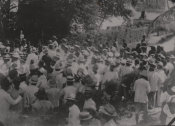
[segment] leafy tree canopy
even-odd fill
[[[23,30],[26,38],[33,40],[37,40],[42,38],[43,40],[48,39],[53,35],[57,35],[59,39],[60,39],[70,34],[70,32],[73,27],[75,32],[81,25],[81,26],[84,31],[88,31],[90,30],[97,29],[99,25],[99,22],[103,22],[106,17],[109,16],[113,16],[111,15],[117,16],[119,15],[128,18],[131,14],[131,10],[127,9],[126,4],[131,1],[129,0],[20,0],[19,7],[17,15],[17,26],[15,33],[20,33],[20,30]]]

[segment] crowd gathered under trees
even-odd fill
[[[174,117],[175,111],[175,96],[175,88],[172,82],[168,82],[174,74],[174,66],[175,56],[165,52],[163,47],[159,46],[149,46],[145,36],[134,48],[129,48],[124,39],[121,46],[116,40],[109,44],[108,40],[104,43],[96,43],[89,39],[85,41],[77,42],[68,38],[60,39],[70,33],[72,21],[81,24],[86,31],[93,30],[97,28],[94,23],[98,20],[96,17],[100,17],[100,21],[104,22],[104,19],[110,15],[120,15],[128,19],[131,15],[131,11],[125,8],[126,0],[114,0],[110,2],[104,0],[100,0],[94,4],[94,1],[85,1],[77,0],[76,2],[72,1],[37,1],[29,1],[28,4],[24,3],[20,3],[18,15],[16,15],[18,20],[8,20],[14,22],[9,27],[7,20],[9,18],[6,11],[6,6],[3,6],[0,14],[5,16],[0,20],[2,29],[2,38],[16,38],[16,35],[23,27],[26,37],[33,41],[37,42],[38,38],[42,38],[41,42],[33,43],[23,37],[19,40],[0,42],[0,120],[0,125],[10,126],[11,122],[14,113],[21,116],[25,115],[29,115],[33,117],[43,117],[48,115],[52,115],[60,121],[57,125],[80,126],[116,126],[120,117],[128,110],[128,118],[131,112],[135,111],[135,120],[137,124],[141,122],[146,123],[151,118],[148,114],[148,110],[152,110],[156,108],[161,108],[161,117],[160,115],[161,124],[169,124]],[[46,42],[49,36],[56,33],[61,36],[54,36]],[[127,108],[128,103],[134,105],[134,108]],[[38,12],[39,6],[42,13],[33,13],[33,11]],[[140,115],[143,110],[142,122],[140,119]],[[45,2],[50,6],[45,6]],[[137,1],[132,0],[133,4]],[[58,5],[61,9],[54,6]],[[92,14],[92,8],[95,8]],[[42,14],[47,11],[46,15]],[[35,23],[32,22],[35,18]]]
[[[22,40],[23,44],[13,47],[5,43],[0,43],[1,54],[0,65],[0,78],[1,82],[0,97],[1,101],[0,106],[0,120],[4,125],[8,124],[10,118],[9,113],[14,112],[18,113],[19,115],[28,114],[34,115],[39,117],[51,113],[57,113],[62,116],[55,116],[64,120],[62,125],[78,126],[97,125],[101,126],[117,125],[117,121],[121,115],[125,112],[127,108],[129,112],[135,111],[136,115],[136,123],[140,123],[139,117],[141,111],[144,111],[143,121],[145,122],[149,120],[148,109],[151,110],[158,107],[162,108],[162,114],[161,118],[162,122],[168,124],[172,118],[173,112],[167,113],[173,108],[170,104],[174,104],[173,93],[175,92],[173,84],[166,84],[165,81],[171,78],[174,68],[174,55],[167,54],[161,46],[149,46],[144,35],[141,42],[137,44],[135,48],[129,48],[125,42],[121,46],[115,41],[111,46],[103,44],[101,48],[97,48],[91,45],[87,45],[69,44],[68,40],[63,38],[61,42],[56,41],[58,37],[54,36],[46,44],[41,46],[41,50],[33,46],[29,45],[25,39]],[[132,110],[126,106],[130,103],[137,107]],[[123,105],[125,106],[125,110],[122,110]]]

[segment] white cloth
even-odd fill
[[[38,78],[37,87],[46,89],[49,88],[48,84],[47,83],[47,79],[45,75],[42,75]]]
[[[19,88],[24,92],[27,88],[28,86],[25,81],[24,81],[20,83]]]
[[[152,91],[157,91],[158,90],[159,80],[160,80],[159,76],[157,72],[148,72],[148,80],[150,84],[151,90]]]
[[[104,126],[117,126],[117,125],[112,118],[111,120],[104,124]]]
[[[74,105],[70,107],[69,110],[68,124],[68,126],[80,126],[80,121],[79,116],[80,112],[79,108],[75,105]]]
[[[165,69],[169,71],[168,76],[169,78],[171,74],[174,69],[174,65],[170,62],[168,62],[165,67]]]
[[[151,89],[150,90],[150,85],[148,81],[144,79],[141,78],[141,79],[136,80],[134,84],[134,89],[135,93],[134,102],[143,103],[147,103],[148,102],[148,98],[147,94],[149,93]]]
[[[9,94],[2,89],[0,89],[0,102],[1,100],[0,105],[0,121],[4,123],[6,122],[4,121],[10,121],[6,119],[10,119],[11,114],[9,109],[11,104],[12,105],[14,105],[18,103],[9,95],[11,94]]]
[[[77,88],[73,86],[68,86],[63,89],[62,90],[60,95],[63,96],[64,96],[64,102],[65,104],[67,100],[66,99],[73,94],[76,96],[77,90]]]
[[[4,63],[1,67],[1,73],[5,76],[7,76],[9,72],[9,67],[10,69],[9,65]]]
[[[83,105],[83,110],[90,109],[94,110],[94,111],[98,110],[96,108],[96,104],[92,99],[92,98],[85,100],[84,107]]]
[[[158,74],[160,79],[160,84],[162,84],[164,83],[167,78],[167,77],[164,71],[162,70],[157,71]],[[161,86],[162,85],[160,85],[160,86]]]
[[[29,75],[30,71],[29,66],[26,64],[21,64],[18,69],[18,73],[20,74],[24,74]]]
[[[38,66],[39,59],[37,55],[34,53],[30,53],[32,54],[29,54],[27,58],[26,63],[29,67],[31,60],[34,60],[34,65],[37,66]]]
[[[175,116],[175,114],[173,114],[171,113],[168,105],[166,104],[163,109],[164,112],[167,116],[166,120],[166,124],[167,126],[170,122]],[[171,125],[175,125],[175,121],[174,123]]]
[[[48,54],[52,59],[55,55],[56,57],[56,52],[57,51],[48,49]]]

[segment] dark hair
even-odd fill
[[[2,81],[1,86],[2,89],[6,91],[10,88],[11,84],[9,80],[6,78],[5,77]]]
[[[18,77],[18,73],[17,70],[13,70],[9,72],[9,77],[12,81],[13,80]]]
[[[34,64],[34,60],[32,59],[30,62],[30,64]]]
[[[74,81],[67,81],[67,85],[70,86],[74,84]]]
[[[135,60],[135,65],[138,65],[140,63],[138,59]]]
[[[16,90],[19,90],[20,80],[21,79],[17,78],[13,81],[14,87]]]
[[[149,79],[145,76],[141,75],[140,75],[140,78],[147,80]]]
[[[20,82],[26,81],[27,77],[26,78],[26,74],[22,74],[18,77],[20,77]]]

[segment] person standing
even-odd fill
[[[163,90],[162,90],[164,86],[165,85],[163,85],[165,81],[167,78],[167,77],[163,69],[163,63],[161,62],[159,62],[157,66],[157,70],[158,69],[157,73],[159,77],[158,89],[157,96],[157,105],[158,107],[161,106],[160,99],[160,97],[163,92]]]
[[[135,94],[134,101],[136,104],[136,122],[138,125],[139,121],[139,116],[142,109],[144,111],[144,115],[143,117],[144,121],[146,121],[148,114],[148,94],[150,91],[151,90],[150,87],[149,81],[147,79],[147,74],[145,72],[141,72],[140,74],[140,78],[136,80],[134,84],[134,88]]]
[[[148,96],[149,98],[149,108],[151,108],[151,109],[155,107],[156,101],[156,94],[158,90],[159,77],[156,71],[155,70],[156,65],[152,64],[149,69],[148,74],[148,80],[150,84],[151,90]]]

